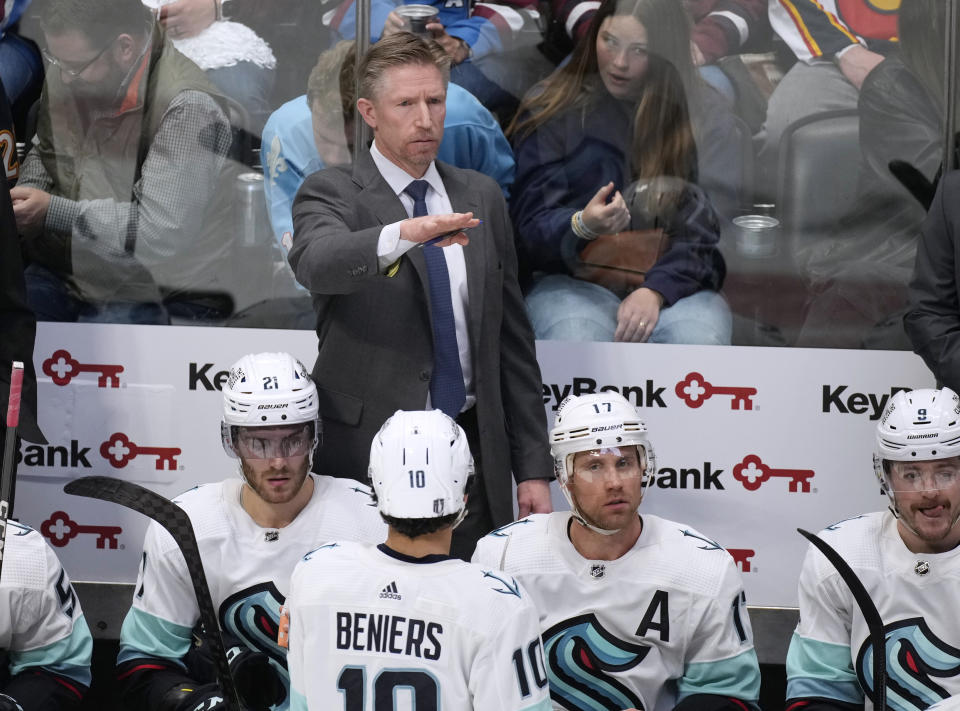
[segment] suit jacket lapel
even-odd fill
[[[361,189],[357,196],[357,204],[366,206],[373,212],[381,225],[391,224],[409,218],[403,205],[379,172],[368,150],[363,150],[354,162],[353,179]],[[425,293],[428,289],[426,266],[421,249],[413,248],[406,253],[420,280]],[[427,299],[427,306],[429,311],[429,299]]]
[[[463,248],[467,274],[468,296],[468,325],[473,345],[479,343],[480,331],[483,310],[485,265],[491,257],[489,251],[492,247],[491,239],[488,230],[492,227],[485,223],[465,233],[470,237],[469,243]],[[473,212],[475,217],[483,219],[483,215],[479,214],[479,199],[477,193],[471,190],[469,185],[458,175],[452,172],[446,164],[437,162],[437,167],[445,186],[452,208],[456,212]]]

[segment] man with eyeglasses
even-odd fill
[[[40,14],[48,70],[37,116],[37,133],[12,194],[18,229],[31,264],[26,272],[29,301],[41,320],[167,323],[170,313],[188,320],[212,316],[210,292],[229,292],[232,265],[225,226],[229,224],[233,170],[225,160],[233,138],[225,112],[228,101],[218,94],[197,66],[174,49],[162,33],[149,10],[136,0],[47,0]]]
[[[289,708],[286,652],[277,645],[280,610],[288,593],[291,573],[302,556],[328,541],[336,539],[372,543],[383,541],[387,531],[367,487],[352,480],[310,474],[312,454],[321,432],[316,388],[302,364],[287,353],[261,353],[244,356],[231,368],[223,390],[222,442],[226,453],[237,461],[239,477],[196,487],[175,500],[190,515],[231,663],[246,708],[283,710]],[[183,557],[172,538],[155,522],[148,529],[133,603],[122,628],[116,681],[125,707],[153,711],[211,711],[225,702],[205,654],[190,647],[199,612]]]
[[[501,569],[516,578],[530,594],[538,609],[553,708],[575,711],[647,710],[673,708],[683,711],[745,711],[758,708],[760,673],[740,574],[731,556],[717,543],[688,526],[637,511],[656,472],[654,452],[636,409],[619,393],[568,396],[558,409],[550,438],[557,476],[572,511],[533,515],[502,527],[479,541],[473,562]]]
[[[901,391],[892,397],[877,425],[874,470],[881,489],[889,497],[889,510],[865,514],[831,525],[819,534],[852,568],[881,614],[886,641],[886,700],[890,709],[922,711],[940,700],[960,693],[960,617],[956,614],[960,556],[960,397],[949,388]],[[872,646],[866,621],[847,584],[822,554],[811,546],[804,561],[799,582],[800,622],[792,638],[787,658],[787,709],[814,711],[872,708],[878,697],[873,683]]]

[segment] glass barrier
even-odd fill
[[[835,3],[742,1],[678,3],[674,0],[573,0],[406,4],[376,0],[367,5],[370,42],[407,30],[419,34],[451,63],[439,159],[489,175],[507,196],[518,257],[518,278],[536,335],[543,339],[896,349],[912,348],[902,325],[925,200],[922,186],[935,178],[942,162],[946,91],[947,5],[942,1]],[[348,163],[371,132],[357,115],[355,9],[353,1],[320,3],[194,0],[90,3],[36,0],[5,20],[3,44],[18,47],[19,64],[0,54],[19,150],[19,181],[12,195],[25,257],[29,299],[40,320],[315,328],[308,274],[295,274],[287,258],[321,223],[296,217],[297,191],[312,172]],[[8,178],[13,178],[17,142],[7,141]],[[397,205],[390,218],[369,214],[374,224],[403,219]]]

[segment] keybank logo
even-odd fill
[[[576,396],[606,392],[615,392],[619,393],[636,407],[652,408],[650,407],[664,408],[668,406],[662,397],[667,387],[657,387],[654,381],[649,379],[640,384],[627,384],[623,385],[603,384],[592,378],[586,377],[574,377],[572,382],[563,384],[547,383],[542,384],[542,393],[544,405],[550,404],[553,411],[557,410],[561,402],[570,395]]]
[[[719,477],[725,470],[717,468],[710,462],[704,462],[702,466],[681,468],[663,467],[659,468],[652,484],[663,489],[671,489],[724,490],[724,486]]]
[[[868,414],[871,421],[877,420],[881,417],[885,407],[890,398],[898,392],[911,390],[911,388],[900,386],[891,387],[889,393],[863,393],[854,391],[848,392],[849,385],[822,385],[822,412],[859,415]]]
[[[97,385],[101,388],[113,387],[117,389],[120,385],[120,373],[124,371],[124,366],[113,364],[89,364],[81,363],[77,360],[64,348],[56,351],[42,363],[42,372],[49,377],[57,386],[65,386],[70,383],[72,379],[83,373],[92,373],[97,374]]]
[[[19,439],[16,455],[17,463],[29,467],[92,468],[87,457],[91,447],[81,447],[79,441],[74,439],[70,441],[69,446],[50,444],[45,445],[31,444],[25,446]]]
[[[215,363],[207,363],[199,364],[191,361],[188,365],[188,390],[220,391],[227,382],[229,378],[229,370],[222,370],[211,372]]]

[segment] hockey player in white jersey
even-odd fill
[[[900,711],[920,711],[949,696],[960,694],[960,616],[957,612],[960,581],[960,399],[951,389],[899,392],[892,397],[877,425],[874,473],[889,501],[889,510],[861,515],[827,527],[818,534],[849,564],[880,613],[886,638],[886,699],[888,707]],[[866,622],[846,583],[822,554],[811,546],[803,563],[799,583],[800,622],[791,639],[786,665],[788,709],[811,711],[872,708],[875,698],[871,644]]]
[[[679,709],[683,711],[742,711],[756,707],[761,681],[741,579],[733,559],[715,542],[690,527],[637,511],[656,469],[654,453],[636,409],[616,392],[567,397],[558,409],[550,438],[559,482],[572,511],[526,517],[493,532],[480,540],[472,561],[500,569],[521,581],[538,606],[553,708],[584,711]]]
[[[237,461],[239,476],[194,488],[175,500],[190,515],[234,675],[247,709],[287,709],[289,704],[285,652],[277,643],[279,618],[293,568],[303,555],[330,539],[381,541],[386,531],[367,487],[350,480],[309,474],[313,450],[321,433],[316,389],[303,365],[287,353],[261,353],[242,357],[231,369],[223,390],[222,442],[226,453]],[[192,646],[192,633],[200,614],[185,562],[172,537],[157,524],[151,522],[146,538],[132,606],[122,626],[117,671],[118,684],[125,707],[145,711],[210,711],[225,703],[210,667]]]
[[[550,707],[536,611],[529,596],[512,576],[449,556],[452,531],[465,515],[465,489],[474,469],[465,433],[451,418],[437,410],[430,412],[396,412],[383,426],[372,442],[369,472],[380,512],[390,528],[384,543],[378,546],[342,542],[330,543],[308,554],[294,571],[289,600],[289,662],[293,711],[363,711],[430,711],[441,709],[456,711],[548,711]]]
[[[37,531],[8,520],[0,584],[0,647],[9,662],[0,671],[0,711],[74,711],[80,708],[91,681],[90,667],[93,643],[76,595],[68,577],[54,553]]]

